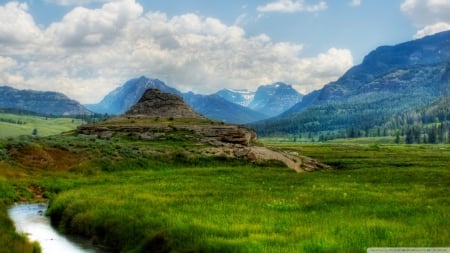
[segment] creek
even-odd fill
[[[63,235],[54,229],[51,225],[50,220],[45,214],[48,205],[40,203],[41,204],[17,204],[8,209],[9,217],[13,220],[17,232],[24,234],[32,241],[37,241],[40,245],[43,253],[59,253],[63,252],[68,253],[93,253],[100,252],[99,250],[94,248],[90,243],[84,240]]]

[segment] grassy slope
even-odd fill
[[[5,122],[0,121],[0,138],[13,137],[23,135],[31,135],[33,130],[33,129],[37,129],[39,136],[46,136],[58,134],[62,132],[71,130],[82,123],[82,121],[78,119],[74,119],[72,123],[72,118],[47,118],[40,116],[31,116],[11,114],[4,113],[0,113],[0,118],[7,119],[19,120],[27,124],[16,124]]]
[[[314,157],[335,166],[337,170],[297,174],[285,168],[252,166],[241,162],[189,158],[182,155],[183,148],[192,148],[189,143],[169,142],[135,142],[119,140],[103,141],[81,141],[74,139],[53,138],[33,146],[61,147],[77,153],[87,149],[90,156],[108,158],[82,162],[65,170],[34,170],[32,177],[25,168],[1,167],[0,173],[9,177],[8,185],[37,185],[45,187],[48,196],[53,196],[49,213],[61,229],[67,232],[87,235],[96,241],[125,251],[136,252],[147,250],[151,252],[164,252],[169,249],[178,252],[362,252],[371,246],[408,246],[434,247],[450,245],[450,204],[447,192],[450,185],[449,146],[412,146],[337,144],[319,145],[276,144],[277,148],[293,151]],[[173,156],[166,156],[165,162],[150,157],[171,149],[179,150]],[[12,191],[2,190],[2,198]]]

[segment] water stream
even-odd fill
[[[15,224],[16,230],[20,233],[26,234],[31,241],[37,241],[40,245],[42,249],[42,253],[59,253],[63,252],[68,253],[93,253],[100,252],[87,242],[76,238],[69,238],[59,233],[51,226],[49,218],[44,215],[47,208],[47,204],[17,204],[8,209],[8,214]]]

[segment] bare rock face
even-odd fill
[[[143,95],[140,100],[125,113],[126,116],[136,116],[155,117],[178,118],[204,118],[194,111],[190,107],[186,105],[182,98],[176,95],[168,93],[164,93],[157,89],[147,89]]]

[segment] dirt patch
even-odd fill
[[[32,168],[43,169],[55,171],[64,171],[68,170],[74,166],[79,164],[85,160],[82,156],[74,153],[68,150],[63,150],[55,148],[43,148],[39,146],[34,146],[30,147],[13,148],[9,150],[9,155],[23,167]]]

